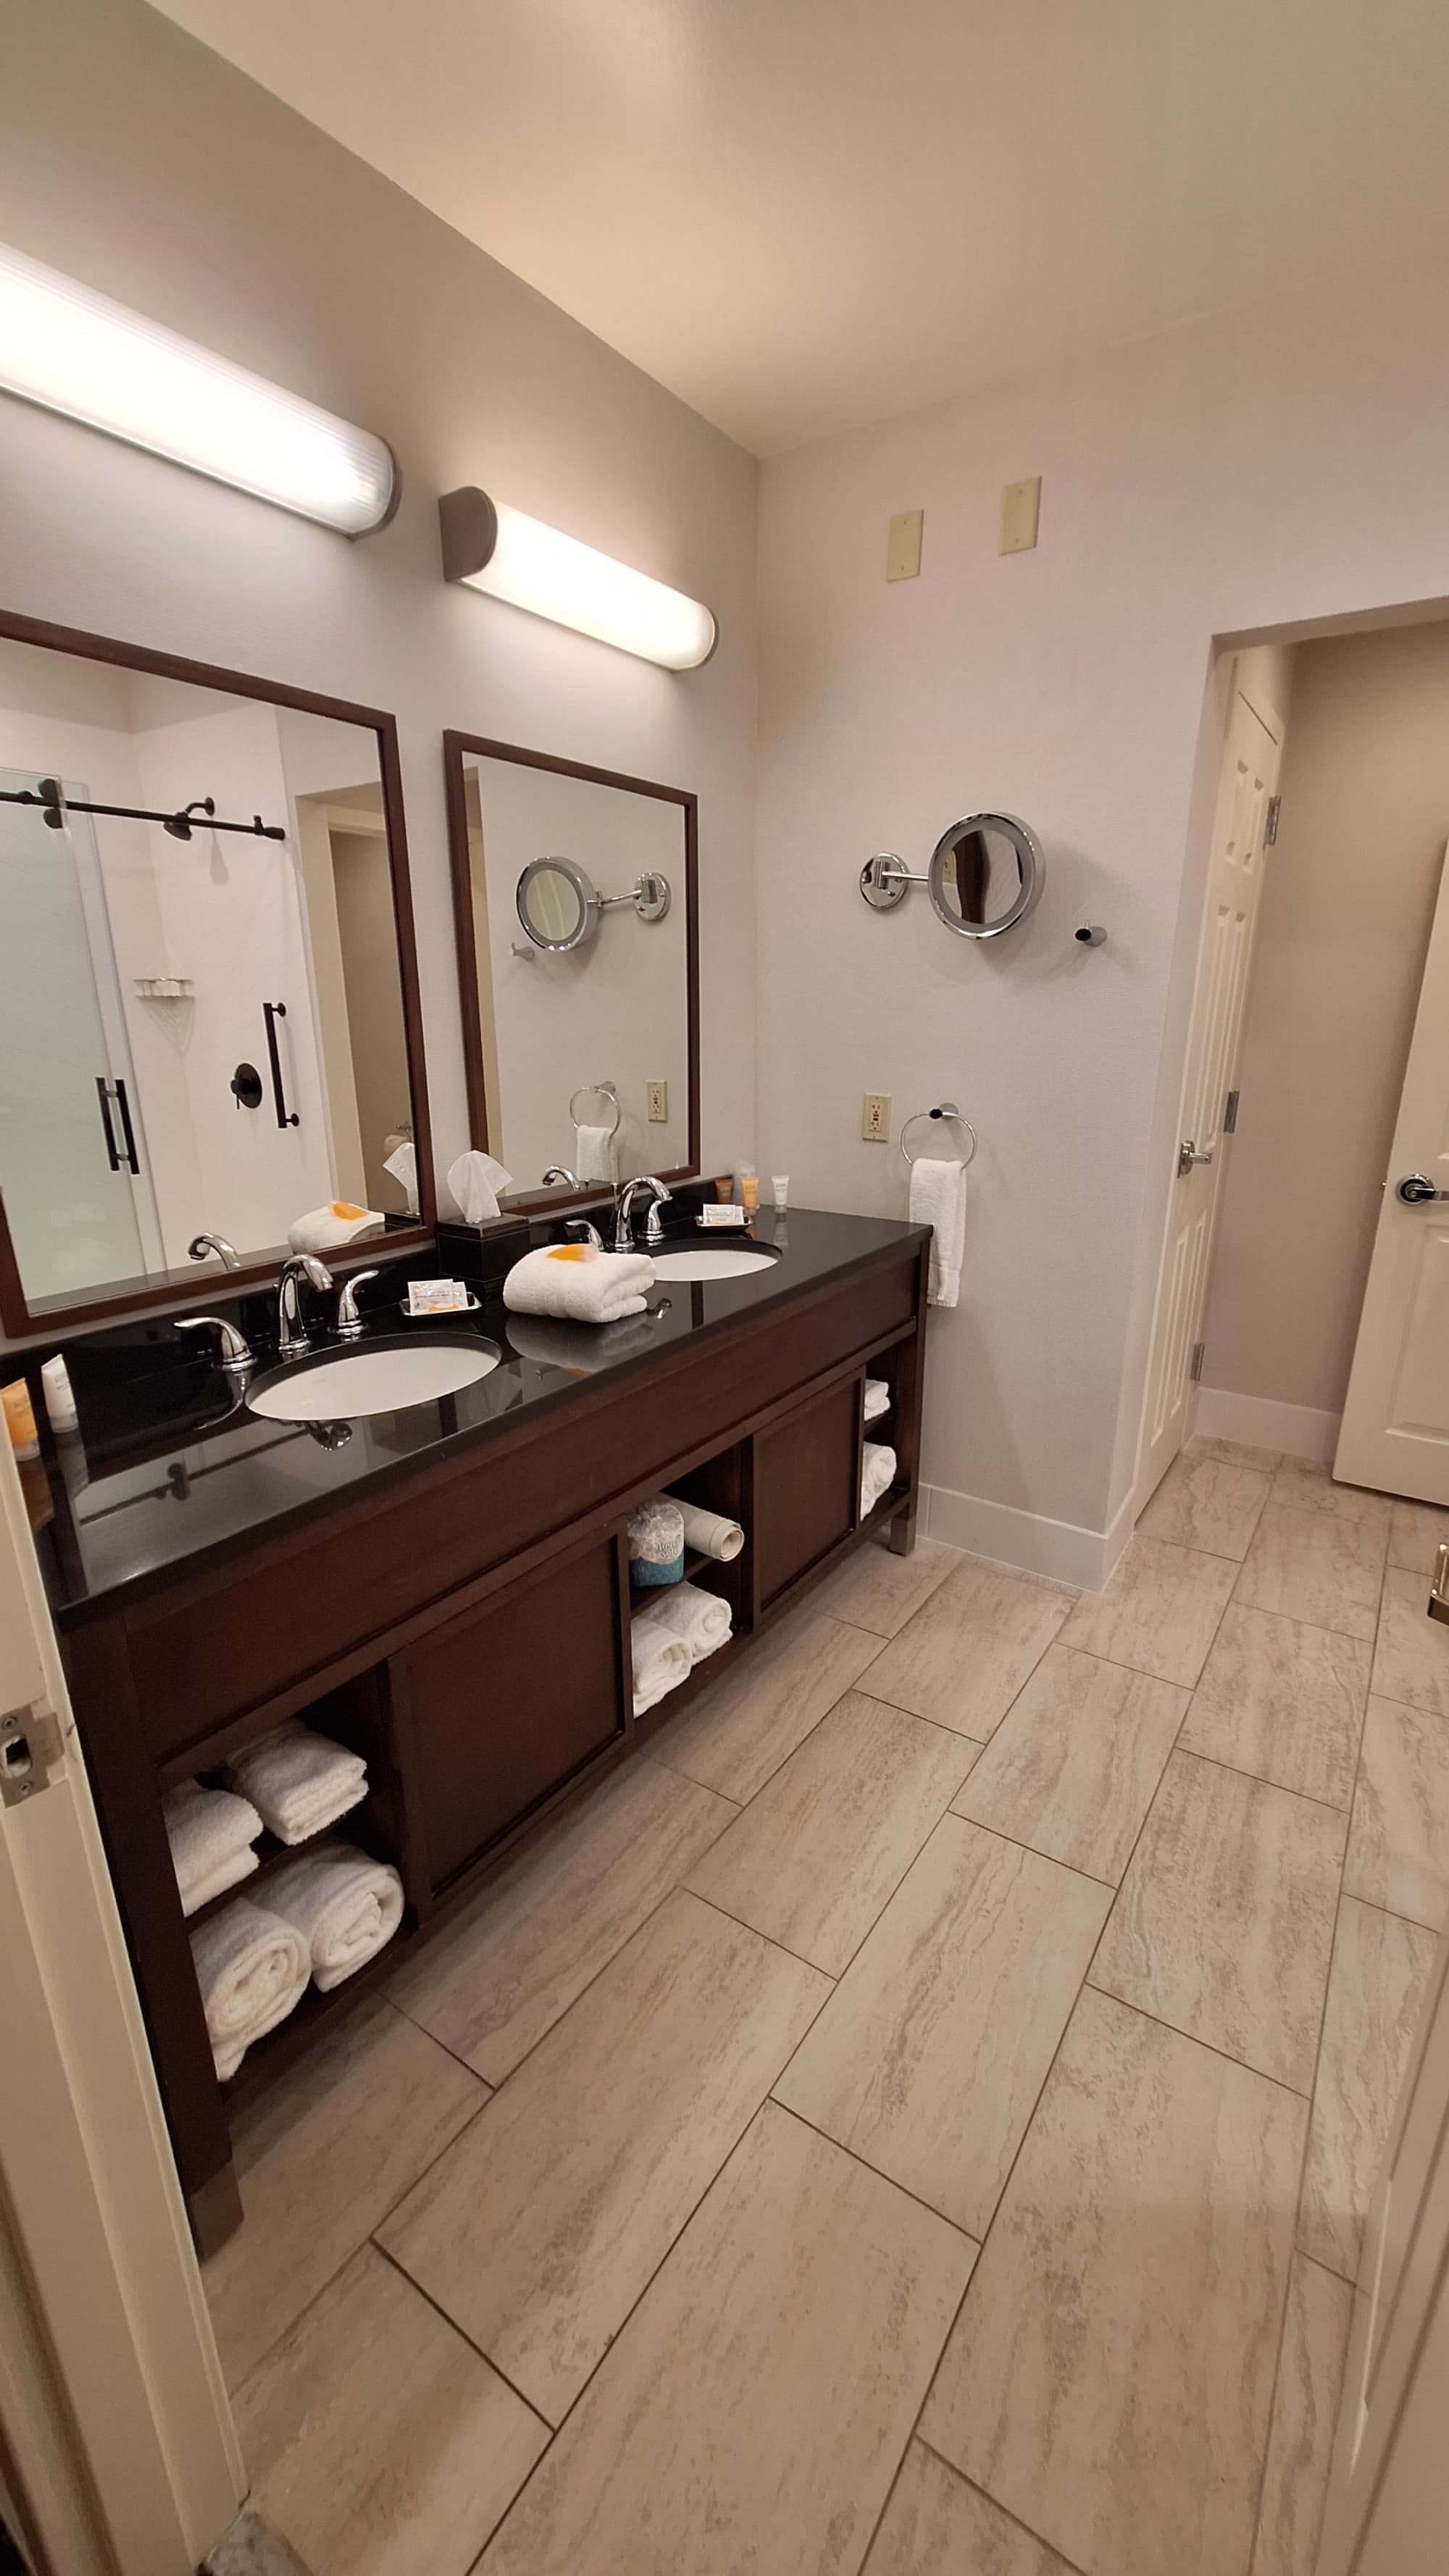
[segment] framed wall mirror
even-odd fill
[[[431,1231],[434,1210],[416,964],[395,727],[391,715],[17,616],[0,615],[0,1322],[11,1335],[31,1334],[184,1293],[233,1257],[238,1280],[276,1271],[295,1224],[337,1206],[330,1248],[407,1247]]]
[[[573,1199],[647,1171],[673,1182],[699,1170],[697,800],[685,791],[451,731],[444,748],[472,1138],[513,1176],[507,1204]]]

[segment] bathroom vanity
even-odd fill
[[[39,1546],[192,2220],[203,2248],[218,2244],[238,2219],[228,2115],[436,1927],[528,1833],[679,1715],[870,1529],[907,1549],[916,1507],[928,1234],[903,1223],[802,1211],[757,1220],[756,1240],[778,1257],[746,1277],[660,1281],[657,1312],[603,1329],[508,1314],[497,1289],[504,1268],[551,1229],[518,1225],[450,1238],[447,1267],[470,1268],[479,1311],[440,1329],[442,1339],[495,1345],[500,1364],[462,1391],[345,1425],[267,1421],[167,1319],[139,1317],[69,1349],[81,1424],[32,1470]],[[295,1714],[367,1758],[370,1795],[336,1830],[400,1869],[407,1903],[402,1933],[362,1971],[324,1996],[315,1987],[223,2087],[215,2072],[178,1895],[162,1819],[162,1795]],[[663,1486],[740,1521],[747,1543],[733,1563],[690,1562],[688,1577],[729,1599],[733,1638],[642,1719],[633,1717],[626,1514]],[[865,1374],[888,1381],[898,1479],[867,1520],[859,1512]],[[436,1254],[383,1269],[363,1298],[365,1350],[441,1328],[409,1324],[396,1304],[407,1270],[440,1266]],[[670,1207],[670,1246],[704,1242],[683,1190]],[[262,1868],[238,1890],[265,1903],[267,1870],[287,1855],[264,1841]],[[258,1299],[221,1307],[255,1330]],[[331,1323],[313,1323],[315,1348],[332,1347]]]

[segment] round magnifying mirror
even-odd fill
[[[637,881],[634,891],[634,902],[639,918],[647,924],[662,920],[668,913],[671,900],[671,890],[668,878],[662,872],[650,870],[643,873]]]
[[[929,897],[940,921],[957,934],[973,938],[993,938],[1025,919],[1038,902],[1044,879],[1044,858],[1035,836],[1021,820],[1001,813],[977,813],[953,823],[939,841],[930,861],[928,875]]]
[[[566,856],[546,856],[529,863],[519,877],[516,895],[517,916],[530,940],[541,949],[556,953],[573,949],[589,939],[597,920],[595,891],[585,871]]]

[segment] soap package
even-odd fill
[[[467,1311],[471,1299],[466,1283],[451,1279],[415,1280],[409,1282],[408,1299],[408,1312],[414,1316]]]

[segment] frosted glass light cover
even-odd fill
[[[709,657],[718,636],[714,616],[704,604],[471,487],[444,496],[440,503],[445,576],[676,671],[697,667]]]
[[[12,249],[0,244],[0,384],[5,390],[353,536],[377,528],[390,515],[396,499],[396,465],[386,442]]]

